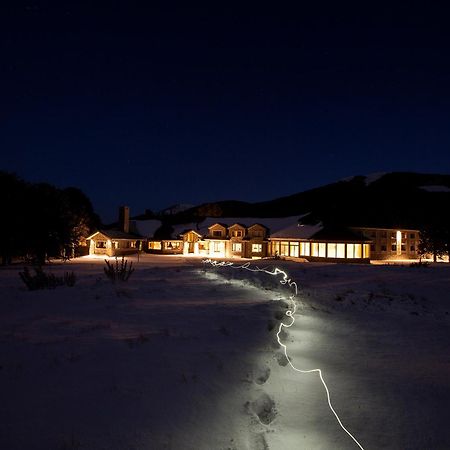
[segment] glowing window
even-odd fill
[[[363,249],[364,253],[363,257],[365,258],[369,258],[370,256],[370,248],[371,248],[370,244],[364,244]]]
[[[149,243],[149,248],[153,250],[161,250],[161,242],[157,242],[153,241]]]
[[[297,242],[290,242],[290,256],[294,257],[298,257],[299,255],[299,243]]]
[[[327,256],[330,258],[345,258],[345,244],[329,243],[327,245]]]
[[[217,253],[223,251],[223,243],[221,242],[214,242],[213,245],[213,251]]]
[[[276,242],[272,242],[272,254],[273,256],[281,254],[280,253],[280,243],[275,241]]]
[[[261,253],[262,251],[262,244],[252,244],[252,253]]]
[[[240,243],[232,243],[232,251],[235,252],[241,252],[242,250],[242,244]]]
[[[327,254],[329,258],[336,258],[337,250],[337,244],[333,243],[328,243],[327,246]]]
[[[289,256],[289,242],[282,241],[281,243],[280,250],[280,255],[285,256]]]
[[[243,234],[242,230],[235,230],[233,231],[232,232],[232,237],[242,237],[243,235]]]
[[[311,255],[310,254],[310,243],[308,242],[301,242],[300,245],[300,255],[307,256]]]
[[[326,257],[326,243],[319,243],[319,257]]]
[[[315,257],[319,256],[319,244],[315,242],[311,243],[311,256],[315,256]]]
[[[356,248],[355,250],[356,244],[347,244],[347,258],[356,258]]]

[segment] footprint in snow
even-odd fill
[[[248,411],[256,415],[261,423],[265,425],[269,425],[276,417],[277,413],[274,400],[264,392],[261,392],[257,398],[253,401],[245,403]]]
[[[256,369],[254,373],[254,382],[257,384],[261,385],[265,383],[267,383],[266,382],[270,376],[271,371],[269,367],[261,367],[257,369]]]

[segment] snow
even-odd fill
[[[323,229],[323,225],[320,223],[314,225],[310,225],[302,224],[295,223],[281,230],[271,234],[271,237],[275,238],[279,237],[282,238],[305,239],[309,239],[315,234],[322,229]]]
[[[175,225],[174,228],[173,236],[177,236],[187,230],[192,229],[203,235],[208,235],[208,228],[216,223],[220,223],[229,226],[233,225],[237,223],[242,224],[248,227],[254,224],[259,223],[270,229],[271,236],[272,234],[285,228],[298,223],[299,219],[306,215],[296,215],[298,216],[293,216],[277,218],[260,218],[248,217],[244,218],[222,217],[219,218],[215,217],[208,217],[199,223],[192,223],[179,225]]]
[[[385,172],[378,172],[367,175],[365,178],[365,182],[366,186],[368,186],[382,177],[388,173]]]
[[[103,258],[84,258],[45,268],[57,274],[72,269],[79,277],[76,286],[29,292],[19,280],[17,267],[0,269],[0,397],[0,449],[237,449],[352,449],[357,447],[339,426],[328,407],[324,390],[316,374],[300,374],[291,370],[275,337],[281,318],[285,323],[288,292],[274,277],[230,268],[212,268],[193,257],[141,255],[139,262],[134,258],[136,269],[127,283],[112,285],[103,274]],[[276,263],[299,284],[298,307],[294,325],[281,334],[294,365],[302,369],[321,368],[331,393],[332,402],[343,423],[366,449],[450,449],[449,409],[450,399],[450,266],[444,263],[421,269],[404,266],[300,263],[268,260],[259,262],[273,268]]]
[[[140,235],[149,238],[153,238],[155,231],[161,227],[162,223],[160,220],[152,219],[147,220],[138,220],[132,221],[132,223],[136,229],[136,232]]]
[[[425,186],[420,186],[419,188],[428,192],[450,192],[450,188],[446,186],[436,185],[429,185]]]

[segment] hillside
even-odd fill
[[[198,221],[205,217],[282,217],[310,213],[309,221],[321,220],[326,223],[360,226],[375,226],[419,228],[431,222],[450,223],[450,175],[395,172],[365,176],[356,176],[317,188],[264,202],[250,203],[235,201],[225,201],[203,204],[189,209],[171,217],[171,223],[184,223]]]

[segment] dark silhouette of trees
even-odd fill
[[[449,254],[450,234],[450,229],[443,224],[428,226],[420,231],[420,239],[418,247],[418,252],[421,257],[428,255],[432,255],[434,263],[435,262],[447,254]]]
[[[91,230],[99,226],[99,218],[94,212],[90,201],[82,191],[76,188],[59,189],[47,183],[32,184],[23,181],[14,174],[0,172],[0,187],[2,194],[2,212],[0,222],[0,252],[3,264],[10,264],[13,257],[23,257],[27,256],[42,264],[48,256],[58,256],[65,253],[69,256],[73,253],[81,238],[87,236]]]

